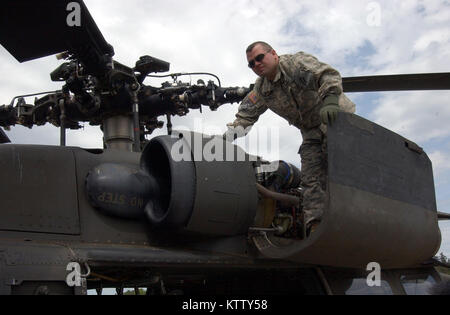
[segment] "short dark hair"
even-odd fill
[[[256,45],[260,45],[264,48],[270,51],[274,50],[273,49],[268,43],[261,41],[257,41],[251,44],[247,47],[246,52],[247,53],[251,52]]]

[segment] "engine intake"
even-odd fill
[[[255,181],[255,175],[250,157],[242,149],[217,137],[210,137],[197,133],[184,131],[175,133],[171,136],[162,136],[153,138],[144,149],[141,159],[141,168],[156,180],[160,189],[160,197],[152,200],[146,207],[145,211],[148,218],[155,227],[182,228],[187,231],[215,235],[229,235],[246,234],[255,217],[258,199]]]

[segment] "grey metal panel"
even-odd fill
[[[105,248],[94,249],[87,252],[87,257],[88,261],[101,262],[107,262],[145,264],[183,264],[184,268],[190,265],[207,264],[212,266],[217,265],[223,266],[226,265],[251,265],[255,262],[249,258],[220,254],[214,254],[188,251],[184,250],[165,248],[154,248],[150,247],[142,248],[121,248],[118,247],[109,249]]]
[[[95,208],[90,204],[88,195],[86,189],[86,177],[88,173],[98,165],[106,163],[115,163],[135,165],[139,166],[140,153],[111,150],[86,150],[79,148],[73,148],[76,159],[77,169],[77,182],[79,194],[79,202],[81,229],[81,240],[87,242],[96,243],[135,244],[146,245],[153,242],[157,242],[152,232],[152,228],[146,219],[138,220],[129,220],[110,216]]]
[[[200,230],[204,233],[223,234],[245,234],[254,219],[257,202],[257,197],[253,170],[251,164],[243,162],[227,162],[215,163],[200,161],[195,163],[197,178],[197,190],[193,214],[189,223],[188,228],[194,230]]]
[[[11,266],[46,266],[49,268],[52,266],[63,266],[64,272],[68,262],[76,261],[75,255],[68,246],[61,244],[62,245],[52,244],[38,244],[31,242],[17,242],[14,247],[10,245],[4,253],[6,265]]]
[[[435,254],[439,247],[441,241],[435,214],[420,207],[397,201],[346,186],[330,183],[330,206],[325,212],[322,222],[312,236],[306,240],[295,240],[272,237],[254,236],[255,243],[265,257],[284,259],[296,262],[348,268],[365,268],[369,262],[378,262],[383,269],[400,268],[418,266]]]
[[[351,115],[341,113],[334,125],[328,129],[328,157],[329,167],[328,190],[328,203],[321,222],[316,231],[307,240],[294,240],[270,236],[266,238],[262,236],[253,236],[255,244],[264,256],[272,258],[285,259],[297,262],[351,268],[365,268],[369,262],[377,262],[384,268],[399,268],[417,266],[433,256],[438,250],[441,240],[436,214],[434,190],[430,163],[427,156],[407,141],[411,150],[405,147],[405,139],[373,123]],[[412,172],[408,178],[408,171]]]
[[[65,282],[66,277],[69,272],[66,268],[69,262],[74,262],[79,261],[75,253],[67,243],[53,241],[48,243],[18,240],[0,240],[0,281],[0,295],[7,294],[35,294],[36,287],[47,285],[51,290],[51,294],[57,294],[62,293],[69,294],[73,294],[73,288],[68,287]],[[58,290],[55,286],[59,286]]]
[[[239,147],[214,136],[183,132],[184,139],[188,139],[195,165],[196,179],[194,210],[187,226],[187,230],[214,235],[229,235],[246,234],[254,219],[258,201],[253,166],[250,156]]]
[[[0,210],[0,230],[5,230],[39,232],[69,234],[76,235],[80,233],[80,225],[79,221],[75,163],[74,156],[71,148],[51,146],[19,145],[1,145],[0,150],[0,166],[2,182],[0,192],[1,205]]]
[[[328,145],[329,181],[343,185],[352,187],[396,200],[422,207],[432,211],[436,211],[436,204],[432,166],[428,156],[416,145],[410,141],[382,127],[355,115],[340,113],[340,119],[346,121],[330,128],[328,135]]]
[[[330,207],[327,214],[327,230],[321,243],[326,244],[326,238],[332,244],[343,251],[344,255],[336,256],[335,260],[342,264],[357,263],[362,267],[373,261],[380,263],[382,268],[407,267],[420,264],[433,256],[439,248],[441,239],[437,225],[436,214],[422,207],[388,198],[383,196],[335,183],[330,183]]]

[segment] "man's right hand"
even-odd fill
[[[228,123],[227,126],[227,131],[222,135],[223,139],[227,141],[232,142],[238,138],[246,136],[246,134],[250,131],[251,127],[252,126],[250,126],[245,129],[241,126],[235,126],[234,123]]]
[[[236,133],[234,130],[234,125],[233,123],[229,123],[225,126],[227,126],[227,130],[222,136],[223,140],[226,141],[233,142],[237,137]]]
[[[222,136],[223,140],[225,141],[232,142],[237,139],[237,134],[234,132],[226,131],[228,132],[225,132]]]

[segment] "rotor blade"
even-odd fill
[[[450,220],[450,213],[439,212],[439,211],[437,212],[438,216],[438,220]]]
[[[422,74],[411,74],[389,75],[370,76],[350,77],[346,77],[342,79],[344,92],[362,92],[385,91],[395,91],[418,90],[450,90],[450,73],[424,73]]]
[[[0,2],[0,27],[1,31],[0,44],[12,54],[19,62],[23,62],[66,51],[74,52],[82,52],[86,54],[101,56],[113,53],[112,48],[105,40],[82,0],[47,0],[41,1],[8,0]]]

